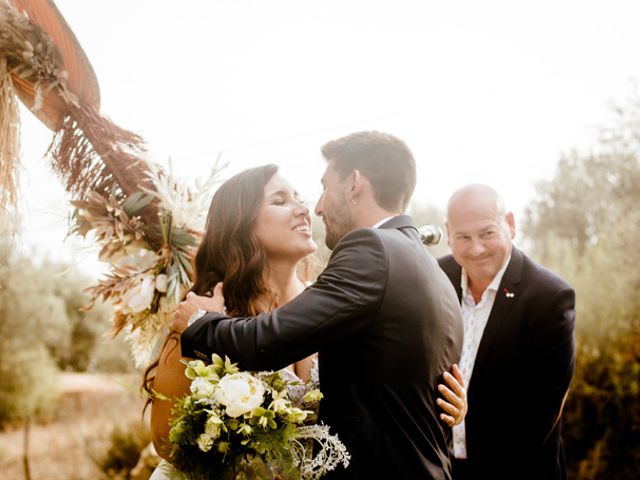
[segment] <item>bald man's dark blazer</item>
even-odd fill
[[[468,460],[469,466],[474,474],[469,478],[532,479],[565,479],[565,467],[560,435],[560,416],[564,400],[574,369],[575,294],[572,288],[558,276],[531,260],[515,247],[499,287],[495,301],[482,337],[468,389],[468,413],[465,420]],[[439,264],[449,278],[461,300],[461,268],[451,255],[439,259]]]
[[[450,479],[450,429],[438,420],[436,388],[442,373],[459,360],[462,343],[462,320],[457,299],[449,281],[419,240],[418,232],[409,216],[396,216],[377,229],[365,228],[354,230],[343,237],[335,248],[326,268],[315,283],[289,303],[267,314],[245,318],[229,318],[211,312],[190,327],[182,335],[182,352],[188,356],[203,356],[213,352],[228,356],[243,369],[256,370],[279,369],[318,351],[320,382],[324,397],[321,403],[320,416],[342,440],[353,457],[347,470],[340,467],[325,479]]]

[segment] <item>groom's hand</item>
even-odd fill
[[[189,319],[200,310],[218,312],[224,312],[224,299],[222,291],[222,283],[218,283],[215,288],[212,296],[199,296],[192,292],[188,293],[185,300],[178,305],[172,316],[172,322],[170,326],[170,330],[181,334],[187,329]]]

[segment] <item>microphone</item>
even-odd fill
[[[442,229],[436,225],[425,225],[418,229],[419,236],[422,242],[426,246],[432,246],[437,245],[440,241],[443,235]]]

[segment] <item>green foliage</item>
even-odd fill
[[[0,425],[11,422],[22,420],[47,411],[56,395],[55,382],[57,370],[44,343],[39,337],[40,321],[32,322],[22,316],[28,303],[27,299],[13,289],[23,287],[22,279],[17,278],[8,262],[8,255],[5,260],[0,267],[0,278],[3,282],[0,286],[0,386]],[[46,306],[55,309],[55,301]]]
[[[23,345],[19,347],[15,344],[13,349],[9,351],[5,350],[7,343],[3,342],[0,358],[0,383],[2,387],[0,391],[0,425],[16,421],[24,420],[29,417],[50,413],[57,394],[55,386],[57,370],[46,350],[42,346],[30,347]]]
[[[10,336],[21,339],[23,344],[36,343],[44,345],[59,367],[66,370],[84,371],[88,368],[97,343],[109,328],[109,321],[112,311],[108,305],[98,305],[88,312],[81,311],[89,303],[89,296],[83,291],[92,281],[66,264],[58,264],[47,261],[40,265],[26,258],[7,261],[3,268],[2,277],[4,287],[0,293],[7,303],[8,309],[1,318]]]
[[[557,240],[550,245],[555,254],[547,265],[560,272],[574,285],[577,293],[577,323],[576,332],[577,344],[576,367],[571,389],[564,412],[563,434],[569,469],[570,478],[591,479],[605,478],[616,479],[634,478],[634,467],[640,464],[640,300],[635,292],[633,283],[638,277],[637,269],[625,267],[625,252],[611,246],[620,238],[614,236],[608,241],[603,240],[587,248],[581,256],[571,249],[570,242]]]
[[[88,370],[93,371],[113,373],[126,373],[134,371],[134,365],[131,358],[130,348],[124,341],[122,336],[113,338],[110,335],[99,338],[92,352],[91,359]]]
[[[100,335],[108,328],[108,313],[98,310],[85,313],[80,310],[87,305],[90,298],[83,292],[91,280],[68,269],[62,270],[54,265],[44,265],[45,268],[60,272],[56,275],[60,280],[54,284],[52,294],[64,304],[64,316],[67,320],[66,324],[68,331],[64,343],[66,343],[64,351],[54,350],[54,357],[61,368],[66,370],[85,371],[89,363],[92,352]]]
[[[90,364],[97,365],[94,356],[97,343],[108,329],[111,312],[106,305],[86,313],[80,310],[88,301],[88,296],[82,292],[91,281],[74,271],[67,265],[48,262],[38,264],[27,258],[12,258],[7,244],[0,244],[0,333],[0,423],[8,422],[39,414],[46,410],[55,396],[54,385],[58,368],[80,371],[86,370]]]
[[[598,350],[582,341],[578,352],[576,374],[571,395],[565,411],[564,434],[570,466],[571,478],[597,479],[601,478],[616,479],[628,479],[635,478],[640,460],[640,393],[639,389],[640,367],[640,331],[621,331],[606,336],[607,340],[601,343],[607,347]]]
[[[564,276],[575,288],[577,296],[577,319],[576,332],[577,352],[575,375],[564,412],[563,434],[570,478],[589,479],[625,479],[636,478],[640,457],[640,297],[637,293],[640,286],[640,250],[637,245],[640,234],[640,163],[637,152],[640,136],[640,103],[636,99],[628,107],[616,110],[617,120],[613,126],[603,130],[602,138],[592,153],[582,155],[576,152],[561,158],[554,179],[538,184],[538,196],[525,215],[524,230],[533,244],[534,255],[545,265]]]

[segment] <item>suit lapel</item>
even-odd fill
[[[521,252],[514,247],[512,251],[510,262],[506,269],[498,289],[494,303],[482,336],[474,364],[474,372],[480,367],[496,336],[501,326],[506,319],[513,305],[518,297],[518,285],[520,281],[523,256]]]
[[[458,299],[459,303],[461,302],[462,296],[461,278],[462,274],[462,269],[460,265],[456,262],[452,256],[450,258],[450,264],[443,269],[448,276],[456,292]]]

